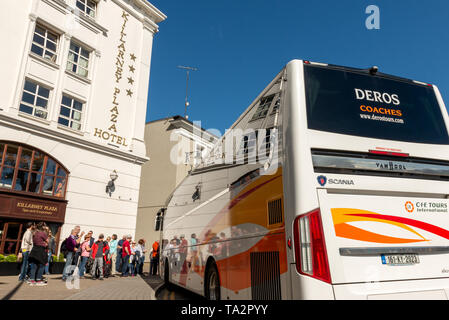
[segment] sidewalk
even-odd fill
[[[155,276],[148,277],[144,276],[128,277],[124,278],[118,277],[114,277],[103,280],[93,280],[89,278],[79,280],[79,289],[68,286],[61,279],[61,275],[50,275],[48,278],[48,285],[40,287],[36,286],[31,286],[26,283],[16,281],[19,278],[16,276],[0,277],[0,299],[5,300],[155,300],[155,291],[163,282],[159,277]]]

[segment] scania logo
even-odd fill
[[[354,184],[353,180],[345,179],[330,179],[328,180],[329,184],[348,185],[354,185]]]
[[[321,175],[322,176],[318,176],[317,178],[318,182],[321,186],[324,186],[326,184],[327,180],[327,178],[326,177]]]
[[[321,175],[317,177],[317,179],[318,183],[322,186],[324,186],[327,184],[325,183],[336,185],[354,185],[354,181],[350,179],[331,179],[333,178],[327,179],[327,177],[322,175]]]

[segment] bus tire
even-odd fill
[[[205,281],[205,297],[209,300],[220,300],[221,298],[221,292],[219,274],[215,262],[211,262],[208,267],[207,270]]]

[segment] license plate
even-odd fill
[[[420,263],[418,254],[393,254],[391,255],[381,255],[381,258],[382,264],[387,265],[397,266],[398,265],[411,265],[418,264]]]

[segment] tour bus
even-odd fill
[[[174,284],[211,299],[448,299],[449,292],[449,118],[439,90],[435,85],[382,73],[377,67],[359,69],[293,59],[268,85],[225,133],[210,153],[177,187],[157,215],[156,229],[161,231],[161,275],[166,283]]]

